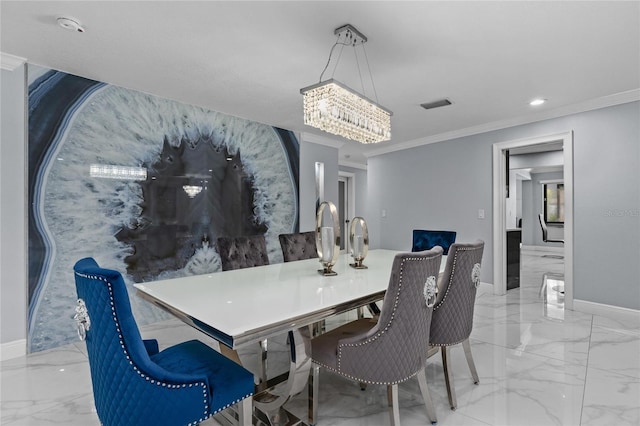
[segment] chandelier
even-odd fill
[[[368,39],[351,25],[345,25],[336,29],[337,40],[332,48],[326,65],[320,76],[319,83],[301,89],[299,93],[303,94],[304,123],[330,133],[366,144],[385,141],[391,138],[390,119],[392,112],[333,78],[323,81],[322,78],[330,62],[333,51],[337,45],[354,47],[361,45],[366,57],[363,45]],[[375,95],[375,88],[367,59],[367,66],[371,78],[371,82]]]
[[[100,164],[90,164],[90,176],[97,178],[122,179],[127,180],[138,180],[143,181],[147,179],[147,168],[112,165]]]
[[[199,185],[183,185],[183,189],[185,192],[189,197],[189,198],[193,198],[196,196],[202,191],[203,187]]]

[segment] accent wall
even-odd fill
[[[76,296],[72,269],[75,261],[88,256],[94,257],[101,266],[121,272],[127,282],[136,319],[141,325],[168,318],[166,314],[135,296],[132,283],[215,272],[221,269],[215,240],[221,236],[265,235],[270,263],[283,261],[277,235],[299,230],[299,144],[295,135],[290,131],[57,71],[28,65],[28,198],[28,352],[39,351],[71,342],[76,338],[72,317]]]

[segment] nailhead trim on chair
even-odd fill
[[[467,247],[461,247],[456,250],[456,254],[454,255],[452,267],[450,276],[449,277],[449,283],[451,282],[451,278],[454,274],[456,268],[457,256],[458,251],[464,251],[476,249],[478,248],[474,247],[471,248]],[[434,306],[434,310],[438,309],[440,305],[444,302],[448,294],[450,287],[449,285],[446,290],[445,294],[441,300],[438,305]]]
[[[456,267],[457,255],[458,251],[462,251],[475,250],[478,248],[476,247],[459,247],[456,251],[453,259],[453,263],[450,276],[449,277],[449,283],[451,282],[451,278],[454,274]],[[445,294],[442,299],[438,305],[434,306],[434,311],[439,308],[440,305],[445,301],[450,289],[450,284],[446,290]],[[429,345],[430,347],[434,347],[453,346],[459,344],[465,340],[461,340],[461,341],[454,343],[434,345]]]
[[[358,381],[369,384],[392,385],[403,382],[415,376],[417,372],[405,378],[391,382],[383,382],[363,380],[345,373],[341,371],[341,347],[356,347],[368,344],[376,340],[389,329],[394,319],[402,288],[404,265],[405,261],[422,261],[431,259],[429,258],[422,258],[414,257],[403,259],[400,266],[398,291],[394,302],[391,317],[385,328],[369,338],[365,341],[358,343],[346,344],[338,346],[338,368],[337,370],[322,363],[318,363],[318,364],[343,376]]]
[[[113,294],[112,285],[110,282],[99,276],[92,276],[75,272],[74,273],[79,276],[88,279],[99,280],[106,283],[109,291],[109,295],[112,314],[116,327],[118,333],[119,341],[125,356],[128,360],[133,369],[138,375],[146,380],[161,386],[170,388],[168,389],[184,388],[188,385],[185,384],[179,385],[170,384],[152,379],[148,376],[140,371],[133,363],[124,344],[123,337],[120,330],[120,326],[116,315]],[[204,417],[200,419],[195,423],[189,423],[189,426],[196,425],[222,409],[219,410],[214,413],[207,413],[209,408],[207,404],[207,393],[206,384],[203,382],[194,383],[190,383],[188,387],[192,387],[195,385],[201,386],[203,391]]]

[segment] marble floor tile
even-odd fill
[[[457,411],[449,408],[440,354],[427,360],[427,380],[438,418],[438,425],[480,426],[611,425],[640,425],[640,315],[632,313],[622,320],[565,310],[560,291],[541,293],[544,275],[562,276],[564,268],[563,260],[533,252],[522,252],[520,288],[509,290],[505,296],[495,296],[491,285],[482,283],[478,290],[470,345],[481,382],[477,386],[473,382],[461,347],[451,347],[451,363],[458,403]],[[86,347],[79,341],[67,346],[2,362],[0,370],[0,424],[9,426],[98,425],[92,394]],[[355,383],[321,369],[318,426],[376,426],[390,424],[385,386],[368,386],[364,391]],[[197,338],[217,349],[218,343],[174,319],[140,327],[143,338],[157,338],[161,349],[186,340]],[[429,424],[416,378],[399,385],[400,414],[402,425],[413,426]],[[282,371],[288,367],[288,349],[285,335],[269,341],[268,371]],[[308,402],[306,388],[287,403],[286,408],[301,418],[306,419]],[[238,352],[242,361],[252,372],[258,369],[258,345],[243,348]],[[327,322],[327,327],[331,328],[356,317],[353,312]],[[202,426],[219,426],[215,419],[209,419]]]
[[[640,380],[640,336],[633,333],[619,332],[615,332],[606,328],[594,327],[591,336],[588,365],[590,369],[598,369],[631,377]]]
[[[640,379],[594,368],[588,368],[581,423],[582,426],[601,425],[632,426],[640,425]]]

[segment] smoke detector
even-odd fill
[[[80,23],[76,20],[72,18],[66,17],[58,17],[57,19],[57,23],[63,28],[69,30],[81,33],[85,32],[85,30]]]

